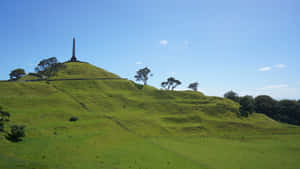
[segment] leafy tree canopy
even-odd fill
[[[25,70],[20,68],[16,69],[12,71],[11,72],[9,75],[10,76],[10,80],[17,80],[22,77],[26,75]]]
[[[148,68],[146,67],[142,69],[141,69],[136,72],[137,73],[134,77],[136,78],[136,81],[143,81],[144,85],[147,85],[148,77],[149,79],[148,74],[152,71]],[[153,74],[149,75],[152,76],[152,75]]]
[[[38,66],[35,69],[35,70],[39,76],[41,76],[43,78],[47,78],[54,75],[58,70],[58,68],[62,68],[65,66],[61,63],[59,63],[57,59],[55,58],[57,57],[50,57],[52,58],[45,59],[39,62]]]
[[[174,90],[177,86],[181,85],[181,81],[178,80],[173,77],[169,77],[166,82],[162,82],[161,84],[162,88],[169,90],[172,89],[170,90]]]
[[[274,117],[275,116],[276,104],[278,102],[269,96],[265,95],[260,95],[255,98],[255,108],[257,113],[262,113],[267,115],[271,117]]]
[[[189,84],[188,88],[192,89],[193,91],[197,91],[199,83],[198,82],[194,82],[194,83]]]
[[[242,97],[241,96],[239,100],[240,100],[239,104],[240,102],[240,111],[243,116],[248,116],[249,112],[250,114],[253,113],[255,110],[255,102],[253,97],[248,95]]]
[[[35,69],[36,72],[40,72],[44,71],[49,68],[53,65],[58,63],[58,59],[57,61],[56,57],[49,57],[51,58],[41,60]]]
[[[239,102],[239,98],[238,94],[233,91],[230,91],[224,94],[224,98],[230,99],[236,102]]]

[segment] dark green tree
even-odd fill
[[[51,58],[41,60],[35,69],[36,72],[42,72],[46,70],[52,66],[58,63],[58,61],[56,57],[49,57]]]
[[[148,76],[150,75],[148,74],[152,71],[148,68],[146,67],[142,69],[140,69],[135,73],[138,73],[134,76],[136,79],[136,81],[143,81],[144,85],[147,85],[147,82],[149,78]],[[151,74],[150,74],[151,77],[153,75]]]
[[[300,124],[299,114],[300,112],[299,108],[300,108],[299,104],[294,100],[282,100],[278,102],[276,108],[276,116],[275,118],[283,122],[294,124]]]
[[[17,69],[16,69],[12,71],[11,72],[9,75],[10,76],[10,80],[17,80],[26,75],[25,70],[20,68],[19,68]]]
[[[177,86],[181,85],[181,81],[178,80],[173,77],[169,77],[171,78],[168,78],[166,82],[162,82],[161,84],[162,88],[169,90],[172,89],[170,90],[174,90]]]
[[[39,62],[39,63],[35,69],[35,70],[38,75],[39,76],[43,78],[48,78],[52,76],[57,72],[59,68],[63,68],[65,67],[61,62],[60,64],[56,58],[57,57],[50,57],[52,58],[45,59]]]
[[[241,97],[240,97],[239,101],[240,105],[240,112],[242,116],[246,116],[247,118],[248,114],[249,114],[253,113],[255,110],[255,102],[253,97],[248,95],[245,96]]]
[[[188,88],[192,89],[193,91],[197,91],[199,83],[198,82],[194,82],[194,83],[189,84]]]
[[[262,113],[268,115],[270,117],[275,118],[276,116],[276,107],[277,101],[270,97],[271,96],[264,95],[260,95],[255,98],[255,111],[258,113]]]
[[[226,98],[232,100],[236,102],[239,102],[239,98],[238,94],[233,91],[230,91],[224,94],[224,98]]]

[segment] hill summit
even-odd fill
[[[85,62],[66,62],[61,65],[55,74],[48,79],[79,79],[79,78],[83,79],[87,79],[106,78],[120,78],[118,75],[114,74],[103,69],[90,64]],[[34,80],[39,78],[33,74],[29,74],[20,79],[23,80]]]

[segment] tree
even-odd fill
[[[271,96],[264,95],[260,95],[255,98],[255,111],[258,113],[262,113],[268,115],[268,116],[273,118],[276,117],[276,107],[277,101],[270,97]]]
[[[168,82],[162,82],[161,85],[163,89],[166,89],[168,85]]]
[[[25,70],[20,68],[19,68],[17,69],[16,69],[12,71],[11,72],[9,75],[10,76],[10,80],[17,80],[26,75]]]
[[[62,68],[65,66],[61,63],[59,63],[57,59],[55,58],[57,57],[50,57],[52,58],[45,59],[39,62],[38,66],[35,69],[35,70],[37,73],[37,75],[43,78],[43,77],[47,78],[51,76],[55,75],[55,73],[59,70],[57,69]]]
[[[52,57],[50,58],[41,60],[35,69],[36,72],[42,72],[46,70],[52,66],[58,63],[57,59],[55,58],[57,57]]]
[[[300,112],[299,108],[300,108],[298,104],[295,100],[282,100],[278,102],[276,108],[276,118],[281,121],[293,124],[300,124],[299,114]]]
[[[169,77],[171,78],[168,78],[166,82],[162,82],[161,84],[162,88],[169,90],[172,89],[170,90],[174,90],[177,86],[181,85],[181,82],[180,81],[175,79],[174,77]]]
[[[148,78],[148,74],[152,71],[148,68],[146,67],[142,69],[141,69],[136,72],[137,73],[134,77],[136,78],[136,81],[143,81],[144,85],[147,85]],[[152,76],[152,75],[153,74],[149,75]]]
[[[240,102],[239,100],[240,106],[240,112],[242,116],[246,116],[247,117],[250,112],[250,114],[253,113],[255,110],[255,102],[253,97],[248,95],[245,96],[239,98]]]
[[[224,94],[224,98],[226,98],[232,100],[236,102],[239,102],[239,98],[238,94],[233,91],[230,91]]]
[[[193,91],[197,91],[199,83],[198,82],[194,82],[194,83],[189,84],[188,88],[192,89]]]
[[[25,126],[23,125],[13,125],[12,124],[10,133],[7,134],[6,138],[11,141],[13,142],[17,142],[23,140],[20,138],[25,137]]]

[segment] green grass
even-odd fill
[[[7,169],[17,168],[54,169],[83,169],[108,168],[157,169],[202,169],[252,169],[256,168],[273,169],[294,169],[300,166],[300,127],[279,123],[261,114],[253,114],[248,118],[242,118],[238,116],[238,104],[223,98],[204,96],[201,92],[183,91],[167,91],[159,90],[149,86],[143,88],[128,80],[121,79],[117,80],[88,80],[82,81],[0,82],[0,105],[7,111],[11,113],[11,121],[5,126],[7,127],[11,124],[25,124],[27,135],[22,142],[12,143],[4,139],[4,134],[0,134],[0,168]],[[85,63],[65,63],[66,67],[51,79],[72,78],[114,78],[119,76]],[[80,119],[74,123],[68,121],[71,116],[75,116]]]

